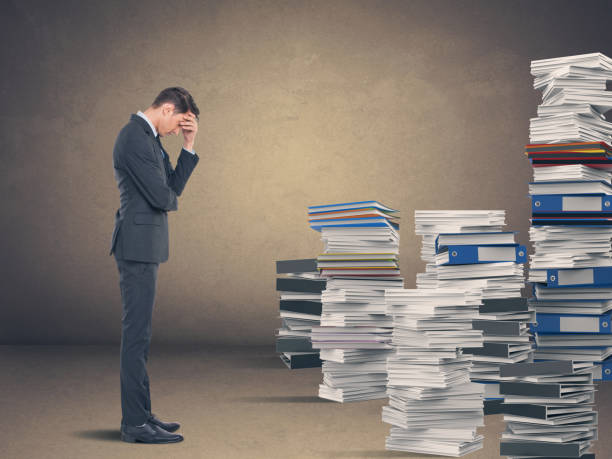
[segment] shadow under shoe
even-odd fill
[[[121,440],[130,443],[138,443],[159,444],[179,442],[183,440],[183,436],[179,434],[170,433],[160,427],[145,423],[145,426],[133,426],[121,425]]]

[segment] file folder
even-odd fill
[[[483,314],[490,313],[517,312],[526,312],[531,310],[530,306],[526,298],[518,297],[514,298],[490,299],[482,299],[483,304],[479,306],[479,312]]]
[[[583,214],[597,212],[601,212],[603,215],[612,214],[612,195],[604,194],[569,194],[565,195],[559,194],[553,194],[549,195],[531,195],[532,209],[533,215],[542,214],[554,214],[562,216],[568,214]]]
[[[443,265],[453,265],[502,262],[509,262],[522,263],[526,262],[526,247],[518,244],[500,244],[498,245],[450,245],[443,248],[438,254],[439,258]]]
[[[531,220],[532,226],[553,225],[565,225],[588,226],[608,226],[612,225],[612,216],[604,215],[581,214],[575,213],[573,215],[565,214],[565,216],[537,214],[532,216]]]
[[[449,245],[470,245],[481,244],[485,245],[510,244],[515,244],[515,236],[518,232],[504,231],[503,232],[455,233],[442,233],[437,236],[435,240],[435,250],[437,254],[445,247]]]
[[[327,281],[323,279],[293,278],[276,278],[276,290],[279,291],[293,292],[310,293],[320,293],[325,290]],[[314,265],[316,268],[316,259]]]
[[[304,272],[318,272],[317,267],[317,259],[298,259],[296,260],[282,260],[276,261],[276,270],[277,274],[282,274]]]
[[[600,363],[595,363],[595,369],[593,375],[594,381],[608,381],[612,380],[612,358]]]
[[[530,325],[532,332],[535,332],[544,334],[549,333],[553,334],[560,333],[587,333],[610,334],[612,315],[611,313],[600,315],[557,314],[548,314],[536,313],[536,323]]]
[[[547,287],[599,287],[612,286],[612,266],[606,266],[602,267],[585,268],[567,269],[547,269],[546,283]]]

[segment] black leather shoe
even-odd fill
[[[153,444],[170,443],[179,442],[183,440],[183,435],[168,432],[158,426],[153,426],[146,422],[144,426],[133,426],[121,425],[121,440],[130,443],[136,443],[136,442]]]
[[[174,432],[180,428],[180,424],[175,422],[166,422],[162,421],[156,417],[152,412],[150,416],[150,418],[146,421],[150,424],[160,427],[166,431],[169,432]]]

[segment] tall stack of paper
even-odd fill
[[[484,332],[484,346],[477,348],[467,348],[462,351],[472,359],[471,380],[485,384],[485,414],[497,414],[501,404],[499,366],[503,364],[526,361],[532,357],[532,345],[527,323],[534,321],[534,314],[531,308],[521,296],[521,290],[524,286],[523,264],[526,260],[526,248],[516,243],[514,232],[501,231],[505,221],[504,210],[485,211],[416,211],[417,233],[423,235],[422,259],[427,262],[426,273],[417,274],[417,288],[453,288],[475,295],[483,301],[478,310],[480,314],[473,322],[473,327]]]
[[[572,359],[578,362],[597,362],[595,379],[612,379],[612,338],[610,322],[612,318],[612,149],[609,145],[611,123],[606,122],[601,114],[612,108],[612,92],[606,90],[612,78],[612,60],[600,53],[532,61],[532,73],[535,77],[534,88],[543,90],[543,101],[538,111],[539,119],[546,121],[548,129],[545,135],[532,122],[530,134],[531,141],[539,143],[525,146],[534,170],[534,180],[529,186],[532,209],[530,237],[536,251],[530,258],[529,281],[534,282],[534,298],[530,301],[536,311],[535,333],[537,346],[534,358],[538,360],[557,360]],[[569,128],[564,116],[570,114],[580,120]]]
[[[309,207],[309,225],[321,233],[325,251],[317,258],[317,266],[322,276],[327,279],[326,289],[322,293],[322,306],[321,325],[313,328],[311,333],[313,348],[320,349],[320,356],[323,361],[323,381],[319,389],[320,397],[340,402],[373,399],[386,397],[386,358],[390,348],[392,320],[386,314],[384,291],[388,288],[398,288],[403,286],[403,279],[399,277],[398,255],[399,251],[399,218],[397,212],[375,201],[364,201]]]
[[[451,456],[460,456],[482,448],[483,437],[476,432],[477,427],[483,425],[483,385],[470,382],[470,360],[461,354],[461,347],[476,347],[482,345],[482,331],[472,329],[472,319],[478,316],[479,296],[458,289],[390,289],[385,292],[388,312],[393,318],[393,339],[394,352],[387,361],[389,406],[383,406],[382,420],[392,425],[389,435],[386,440],[386,449],[393,450]]]
[[[580,55],[532,61],[531,72],[535,77],[534,88],[542,90],[543,98],[542,103],[538,110],[538,117],[530,120],[530,142],[535,144],[544,143],[585,142],[610,142],[612,138],[612,124],[606,121],[603,114],[612,108],[612,92],[607,92],[607,80],[612,80],[612,59],[600,53],[592,53]]]
[[[503,411],[507,429],[501,435],[500,454],[512,458],[571,458],[594,459],[595,455],[589,452],[593,440],[597,440],[597,413],[593,408],[595,387],[592,376],[593,367],[588,363],[578,363],[567,360],[559,360],[505,365],[501,367],[501,374],[506,380],[500,384],[500,390],[504,397]]]
[[[298,260],[282,260],[276,262],[277,274],[284,275],[276,279],[276,289],[280,294],[280,302],[279,306],[282,325],[277,331],[276,350],[285,364],[292,369],[301,368],[320,367],[321,363],[318,350],[313,349],[310,336],[312,327],[320,325],[321,309],[321,293],[326,287],[326,280],[319,275],[316,264],[316,259],[302,259]]]

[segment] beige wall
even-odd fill
[[[170,220],[170,260],[160,268],[154,327],[155,343],[183,341],[272,344],[278,306],[274,283],[274,260],[315,256],[322,247],[317,234],[307,227],[306,206],[373,198],[403,211],[401,266],[408,286],[413,286],[415,273],[422,268],[412,218],[415,209],[506,209],[509,228],[521,231],[520,241],[527,243],[529,166],[522,153],[540,96],[531,88],[530,59],[596,51],[611,53],[606,33],[611,10],[608,2],[452,1],[326,1],[201,2],[120,1],[114,2],[1,2],[2,108],[0,122],[3,162],[0,174],[2,197],[2,315],[0,319],[0,343],[118,342],[121,312],[117,268],[108,251],[118,197],[111,161],[114,139],[131,114],[147,107],[161,88],[179,84],[191,91],[202,112],[196,150],[202,158]],[[174,162],[180,146],[179,138],[163,140]]]

